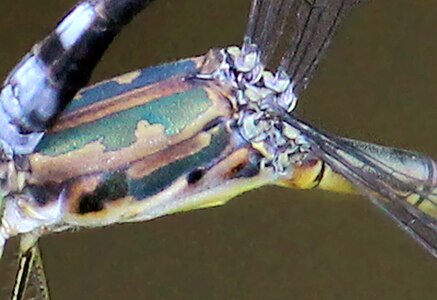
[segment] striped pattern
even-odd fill
[[[41,42],[36,44],[9,75],[0,96],[0,127],[4,130],[0,131],[0,141],[4,150],[8,153],[26,154],[32,152],[42,136],[42,132],[49,127],[57,116],[73,98],[79,90],[87,83],[94,68],[113,39],[121,29],[127,23],[151,1],[148,0],[87,0],[80,3],[67,14],[54,31]]]
[[[168,79],[128,91],[122,95],[117,95],[102,101],[90,102],[85,95],[93,95],[85,91],[79,99],[74,101],[86,102],[88,106],[78,106],[61,117],[58,122],[38,146],[36,153],[30,156],[34,176],[32,181],[41,183],[49,181],[62,182],[76,176],[118,168],[190,138],[220,116],[225,117],[231,114],[227,101],[214,85],[204,82],[192,82],[181,80],[188,73],[181,73]],[[197,59],[192,61],[197,66],[201,59]],[[90,89],[100,89],[98,85]],[[101,85],[107,87],[108,82]],[[164,70],[169,66],[163,66]]]

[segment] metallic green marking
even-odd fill
[[[162,191],[173,183],[175,180],[184,175],[188,175],[191,171],[200,167],[204,167],[206,168],[213,164],[215,159],[217,159],[229,143],[230,135],[225,129],[221,129],[218,133],[214,134],[209,145],[197,153],[183,159],[179,160],[153,172],[147,176],[137,180],[128,180],[129,190],[129,194],[139,200],[145,199]]]
[[[124,84],[119,83],[114,80],[109,80],[98,84],[82,91],[78,95],[66,108],[65,112],[72,112],[76,110],[106,99],[115,97],[124,93],[149,85],[159,82],[174,76],[194,73],[197,67],[195,62],[191,60],[183,60],[147,68],[140,70],[140,75],[130,83]]]
[[[55,156],[67,153],[71,151],[77,150],[90,143],[96,141],[101,141],[108,151],[117,150],[130,145],[136,141],[135,133],[138,123],[143,120],[151,124],[160,124],[164,126],[166,135],[176,135],[188,125],[192,124],[194,120],[211,106],[212,102],[208,97],[208,94],[201,88],[195,88],[188,91],[161,98],[143,105],[130,109],[112,114],[112,115],[86,124],[51,134],[47,134],[38,145],[36,151],[42,154],[50,156]]]

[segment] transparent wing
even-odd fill
[[[433,160],[426,156],[418,153],[361,142],[333,136],[315,129],[294,117],[288,115],[285,118],[287,122],[302,133],[309,141],[311,145],[311,154],[321,159],[332,168],[335,172],[340,174],[357,186],[379,207],[383,209],[401,227],[437,259],[437,164]]]
[[[246,32],[246,40],[257,44],[262,52],[262,61],[266,65],[271,63],[272,58],[280,58],[279,67],[287,72],[295,86],[294,93],[298,94],[306,87],[323,55],[343,18],[359,0],[253,0]]]

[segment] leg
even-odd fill
[[[36,290],[37,299],[44,300],[48,300],[50,299],[49,290],[46,278],[45,273],[43,262],[38,244],[37,243],[34,247],[36,252],[35,254],[32,273],[31,274],[31,279]]]
[[[28,240],[24,236],[21,242],[19,262],[11,298],[13,300],[23,300],[28,286],[29,279],[31,275],[34,282],[38,299],[49,300],[49,292],[44,270],[42,259],[37,241],[29,247],[24,247],[25,251],[22,251],[24,245],[28,245]]]

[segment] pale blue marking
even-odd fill
[[[95,18],[96,18],[96,14],[93,6],[86,2],[76,7],[59,25],[56,30],[60,40],[65,50],[70,49],[90,26]]]

